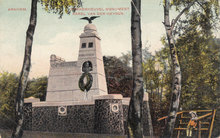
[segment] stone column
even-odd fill
[[[95,101],[95,108],[94,127],[94,131],[95,133],[104,134],[115,134],[122,135],[124,134],[124,130],[123,113],[122,98],[123,98],[121,94],[108,94],[110,95],[106,95],[98,96],[94,97]]]

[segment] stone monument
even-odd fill
[[[80,90],[78,82],[83,72],[83,65],[88,62],[91,69],[90,72],[93,78],[93,83],[91,88],[88,94],[88,100],[92,100],[93,95],[107,95],[107,89],[105,75],[102,55],[100,42],[101,40],[97,32],[96,26],[90,23],[84,27],[84,32],[80,36],[79,52],[78,57],[78,61],[67,62],[61,58],[60,58],[55,55],[51,55],[50,60],[50,70],[49,72],[48,83],[46,101],[81,101],[85,99],[84,92]]]
[[[40,101],[37,99],[32,97],[25,99],[24,110],[24,130],[57,132],[80,133],[88,133],[122,135],[127,135],[127,117],[130,98],[123,98],[121,94],[108,94],[107,89],[104,69],[101,49],[100,40],[101,40],[97,33],[96,26],[90,23],[84,27],[84,31],[80,36],[79,53],[77,61],[66,62],[64,59],[60,58],[55,55],[51,55],[50,60],[50,66],[46,99],[46,101]],[[148,99],[145,94],[144,102],[143,121],[144,135],[149,135],[148,126],[146,105]],[[89,80],[93,80],[91,85],[85,89],[89,92],[86,92],[84,88],[80,87],[79,85],[85,86],[87,83],[86,79],[89,75]],[[85,93],[89,93],[87,99],[85,99]],[[85,78],[85,72],[88,76]]]

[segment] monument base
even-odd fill
[[[55,132],[85,133],[109,134],[122,135],[127,135],[126,127],[127,129],[127,119],[128,109],[130,98],[124,98],[119,94],[110,94],[106,95],[94,96],[93,101],[86,101],[76,102],[72,101],[60,102],[40,102],[35,99],[29,100],[31,99],[25,99],[25,104],[24,109],[25,113],[24,118],[24,130]],[[143,121],[144,127],[144,135],[149,135],[148,131],[147,115],[147,108],[145,108],[147,104],[147,98],[144,101]]]

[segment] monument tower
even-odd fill
[[[78,82],[83,72],[83,67],[84,63],[88,62],[90,67],[90,73],[92,74],[93,80],[92,86],[88,93],[88,100],[92,100],[94,95],[107,95],[107,88],[105,75],[102,55],[100,42],[101,40],[97,32],[96,25],[89,23],[84,28],[84,32],[79,36],[80,38],[78,61],[68,62],[60,58],[55,55],[51,55],[50,62],[51,66],[50,67],[48,82],[46,101],[62,102],[63,101],[80,101],[85,100],[85,93],[80,90]]]

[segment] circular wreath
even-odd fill
[[[80,78],[79,81],[78,85],[79,83],[79,88],[83,91],[87,90],[86,91],[88,92],[89,91],[91,87],[93,82],[93,78],[91,74],[89,73],[83,73]],[[86,84],[85,85],[84,80],[85,76],[87,80]]]
[[[58,109],[58,112],[61,114],[66,114],[67,110],[68,109],[64,106],[60,106]]]

